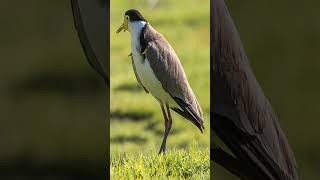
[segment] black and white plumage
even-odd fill
[[[165,120],[165,135],[160,149],[160,153],[165,151],[166,140],[171,128],[172,122],[170,111],[170,108],[179,114],[189,120],[200,129],[201,133],[204,128],[202,110],[189,84],[183,68],[177,55],[174,50],[165,38],[152,27],[137,10],[129,10],[125,13],[124,22],[117,32],[128,30],[131,34],[132,64],[137,80],[147,93],[150,93],[160,104]]]

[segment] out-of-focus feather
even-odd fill
[[[238,33],[226,6],[223,0],[215,0],[211,3],[213,16],[211,19],[212,32],[211,41],[213,45],[211,57],[213,61],[212,66],[213,71],[212,76],[213,83],[212,90],[213,102],[212,106],[213,128],[218,137],[225,143],[239,161],[245,166],[252,170],[250,175],[248,173],[246,179],[283,179],[294,180],[298,179],[296,168],[296,163],[293,154],[285,136],[278,122],[278,119],[257,81],[250,67],[249,61],[247,57]]]

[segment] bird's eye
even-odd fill
[[[126,16],[127,21],[129,18],[129,16]]]

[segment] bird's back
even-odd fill
[[[141,40],[147,44],[142,44],[142,49],[147,49],[146,56],[159,81],[162,83],[162,86],[170,95],[180,107],[181,113],[178,109],[179,114],[183,113],[185,117],[190,120],[197,126],[202,130],[203,128],[203,114],[199,103],[190,86],[183,68],[179,59],[177,55],[174,50],[169,43],[164,37],[148,24],[145,27],[143,34],[143,40]]]

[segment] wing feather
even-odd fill
[[[161,34],[157,32],[147,23],[143,31],[143,38],[140,39],[146,44],[145,50],[145,55],[158,80],[161,82],[162,86],[171,96],[180,107],[184,113],[184,117],[189,117],[187,119],[192,121],[202,132],[204,128],[203,121],[203,116],[201,108],[189,84],[186,76],[179,59],[173,49],[167,41]]]
[[[212,105],[213,129],[218,136],[227,146],[237,158],[239,160],[244,163],[246,167],[250,169],[253,174],[257,172],[257,176],[251,179],[286,179],[294,180],[298,179],[295,159],[287,140],[281,128],[277,117],[256,79],[251,69],[250,64],[233,21],[223,0],[215,0],[212,5],[213,9],[213,14],[212,23],[213,29],[211,42],[213,42],[212,53],[213,65],[212,79],[214,83],[212,87],[213,104]]]

